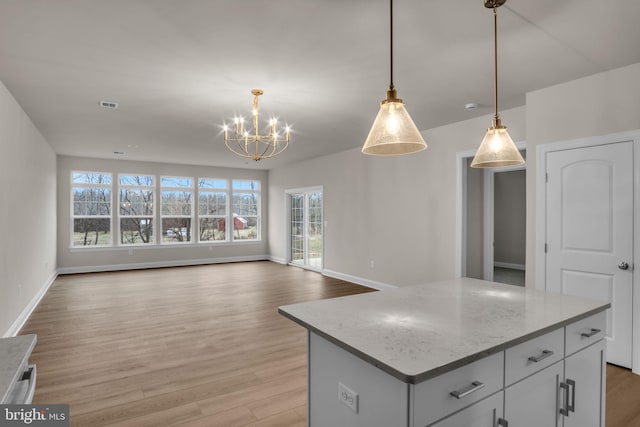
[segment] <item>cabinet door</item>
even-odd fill
[[[560,361],[507,388],[505,392],[505,419],[512,425],[522,427],[556,427],[561,426],[561,422],[559,410],[559,384],[563,377],[564,370],[563,362]]]
[[[565,359],[565,381],[572,380],[575,385],[569,388],[570,400],[573,404],[568,416],[564,417],[564,427],[599,427],[604,426],[605,382],[606,341],[602,340],[578,352]]]
[[[503,402],[504,392],[499,392],[449,417],[430,426],[431,427],[458,427],[462,426],[469,427],[495,427],[498,419],[503,416]]]

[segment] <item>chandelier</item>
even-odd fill
[[[258,99],[264,92],[260,89],[254,89],[250,92],[254,95],[252,112],[253,120],[253,129],[245,129],[245,118],[236,116],[233,120],[233,133],[229,135],[229,125],[223,124],[224,140],[225,144],[230,151],[239,156],[251,159],[255,161],[276,156],[284,151],[288,146],[290,139],[290,126],[285,126],[283,134],[279,134],[277,119],[273,117],[268,121],[269,127],[269,132],[265,135],[260,135],[259,124],[259,116]]]

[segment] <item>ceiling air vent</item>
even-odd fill
[[[106,101],[100,101],[99,104],[101,107],[106,108],[114,109],[118,108],[118,103],[114,102]]]

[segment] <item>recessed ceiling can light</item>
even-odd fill
[[[118,107],[118,103],[110,101],[99,101],[99,105],[104,108],[117,109]]]
[[[463,107],[468,110],[472,110],[478,108],[478,104],[476,103],[468,103]]]
[[[113,154],[118,155],[125,155],[125,152],[121,151],[114,151]]]

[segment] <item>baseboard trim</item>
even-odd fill
[[[500,262],[494,262],[494,266],[496,267],[512,269],[525,271],[525,265],[521,264],[517,264]]]
[[[268,255],[257,255],[253,256],[229,257],[218,258],[178,260],[155,262],[137,263],[102,265],[75,267],[68,267],[58,268],[58,275],[70,274],[100,272],[127,270],[172,267],[189,266],[235,262],[256,261],[271,260]]]
[[[3,338],[16,336],[20,331],[30,316],[54,282],[58,275],[55,271],[47,280],[35,296],[31,300],[15,321],[5,333]]]
[[[286,265],[288,264],[285,258],[270,256],[269,255],[269,260],[276,263]]]
[[[350,282],[371,288],[379,290],[385,290],[394,289],[398,287],[393,285],[392,285],[367,279],[338,272],[330,270],[324,269],[321,273],[326,276]]]

